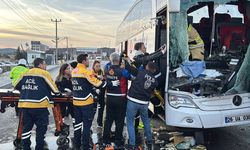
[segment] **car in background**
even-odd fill
[[[0,61],[0,65],[5,66],[10,66],[12,64],[10,62],[2,61]]]
[[[101,61],[102,59],[102,57],[101,56],[98,56],[97,55],[96,60]]]

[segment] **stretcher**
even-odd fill
[[[69,127],[64,125],[63,122],[62,115],[61,117],[60,103],[68,102],[72,101],[72,97],[67,96],[63,95],[54,95],[52,99],[55,103],[53,108],[52,109],[55,122],[56,128],[55,136],[59,136],[56,142],[59,147],[70,143],[68,142],[70,141],[68,137],[69,133]],[[1,103],[0,112],[3,113],[6,111],[5,109],[10,106],[13,107],[18,102],[20,93],[19,92],[19,91],[8,89],[0,89],[0,99]],[[23,118],[23,114],[21,110],[20,109],[19,116],[19,120],[17,133],[16,138],[13,142],[13,143],[17,150],[18,149],[22,149],[22,143],[21,136],[22,138]]]

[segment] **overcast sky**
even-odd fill
[[[0,0],[0,48],[7,47],[11,47],[15,48],[21,44],[25,45],[26,42],[30,43],[31,40],[37,40],[52,47],[56,44],[51,41],[55,38],[55,23],[51,22],[51,19],[60,19],[63,21],[58,24],[58,38],[69,37],[69,46],[78,47],[91,47],[114,46],[116,29],[135,0]],[[58,47],[66,47],[66,40],[61,40]]]

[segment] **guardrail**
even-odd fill
[[[5,65],[0,65],[1,70],[2,68],[2,73],[9,71],[18,64],[3,64]]]
[[[12,88],[11,80],[10,80],[8,76],[8,79],[5,80],[9,80],[7,82],[3,83],[0,85],[0,89],[5,89]],[[55,69],[59,67],[58,65],[53,66],[55,65],[51,66],[48,66],[47,69],[49,71],[53,71],[51,70]],[[9,77],[9,74],[8,75]],[[1,78],[0,77],[0,79],[1,79]]]

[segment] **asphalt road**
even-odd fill
[[[208,146],[208,149],[211,150],[250,150],[250,125],[245,125],[243,126],[228,127],[226,128],[214,129],[206,130],[204,131],[205,135],[205,141]]]
[[[250,124],[248,125],[240,126],[223,128],[204,130],[203,131],[205,139],[205,143],[207,147],[208,150],[250,150]],[[5,113],[1,114],[0,113],[0,147],[2,146],[1,145],[5,145],[6,143],[10,143],[10,145],[15,138],[16,136],[16,132],[18,123],[18,119],[15,117],[15,113],[14,108],[7,108]],[[53,135],[55,130],[55,125],[53,115],[50,115],[50,126],[49,124],[47,135],[46,133],[48,139],[49,138],[55,139]],[[153,120],[153,124],[154,128],[159,128],[160,126],[165,127],[165,123],[160,120],[156,118]],[[60,68],[55,68],[50,71],[53,77],[57,76],[58,70]],[[92,127],[94,132],[96,132],[96,120],[93,121],[93,125]],[[73,129],[71,125],[71,132],[70,136],[73,136]],[[72,123],[71,122],[70,118],[67,120],[70,125]],[[9,148],[11,150],[14,148],[9,146],[6,150]],[[51,146],[50,149],[54,149],[56,147]],[[107,62],[103,62],[102,65],[103,65]],[[55,141],[51,141],[49,142],[54,142],[55,144]]]
[[[53,77],[54,80],[57,74],[58,74],[59,66],[55,66],[50,69],[49,70],[49,71]],[[10,80],[8,84],[8,82],[2,86],[3,85],[0,85],[0,89],[7,89],[12,88],[12,85]],[[1,81],[1,76],[0,79]]]

